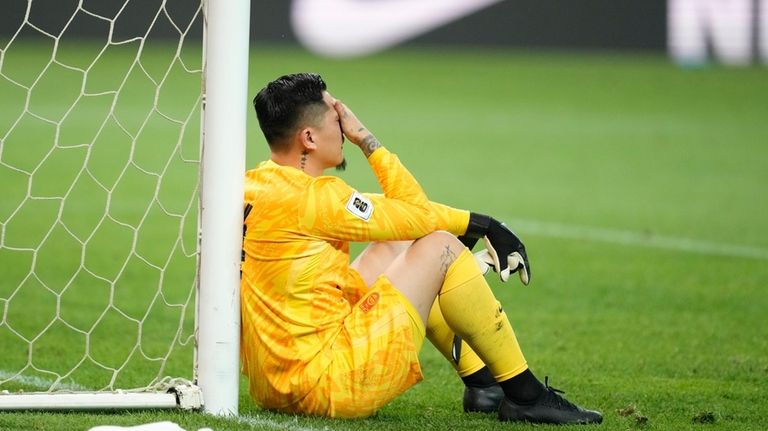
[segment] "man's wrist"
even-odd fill
[[[458,238],[470,251],[475,245],[479,238],[483,237],[488,232],[492,219],[492,218],[486,215],[472,212],[469,212],[468,221],[464,234],[458,236]]]
[[[485,235],[488,231],[492,221],[491,217],[486,215],[472,212],[470,212],[469,220],[466,231],[465,236],[473,238],[479,238]]]
[[[380,143],[373,134],[369,134],[362,139],[359,145],[360,148],[363,152],[366,158],[370,157],[371,154],[376,150],[381,147]]]

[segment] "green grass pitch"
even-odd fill
[[[470,50],[399,50],[359,60],[324,60],[291,48],[255,46],[250,62],[250,99],[265,82],[287,72],[316,71],[324,76],[332,93],[349,105],[383,144],[399,155],[434,201],[490,214],[506,221],[526,241],[533,270],[531,286],[488,278],[508,313],[532,370],[581,405],[602,410],[605,430],[765,430],[768,426],[768,327],[766,323],[768,270],[768,73],[764,67],[681,69],[656,55],[543,53]],[[0,164],[0,218],[5,246],[0,253],[0,380],[28,362],[27,353],[7,324],[26,337],[35,337],[56,314],[56,296],[40,285],[61,286],[76,273],[82,247],[62,232],[39,254],[38,281],[16,290],[29,268],[29,255],[7,248],[39,245],[45,227],[58,217],[84,238],[103,212],[106,196],[93,181],[114,185],[111,210],[115,219],[132,226],[140,223],[150,241],[133,244],[131,230],[116,222],[100,230],[87,260],[92,275],[75,283],[83,292],[63,296],[61,316],[78,328],[90,328],[108,303],[118,305],[93,332],[95,356],[104,364],[120,364],[137,336],[136,320],[147,319],[142,344],[149,357],[163,356],[181,321],[180,340],[191,335],[192,313],[184,315],[176,305],[186,303],[193,259],[172,245],[181,229],[184,247],[194,246],[195,217],[168,217],[148,198],[154,191],[168,212],[182,214],[194,190],[196,163],[181,163],[167,142],[179,129],[160,118],[151,118],[132,156],[123,130],[112,130],[94,147],[93,176],[78,187],[78,199],[59,216],[57,201],[36,202],[11,224],[8,220],[30,188],[38,196],[62,193],[88,148],[78,146],[54,153],[29,187],[24,176]],[[0,429],[81,429],[104,424],[132,425],[171,419],[187,429],[391,430],[395,429],[551,429],[498,423],[493,415],[461,413],[462,386],[447,364],[428,343],[420,354],[426,379],[369,419],[352,421],[297,417],[262,411],[252,403],[242,382],[239,420],[176,412],[76,413],[0,413]],[[200,84],[176,69],[178,84],[165,86],[160,108],[175,118],[192,118],[179,153],[196,161],[197,111],[189,110]],[[0,162],[22,169],[32,170],[49,148],[37,144],[57,131],[31,120],[4,142]],[[60,372],[82,355],[85,336],[57,323],[33,355],[34,365]],[[80,90],[65,86],[80,79],[67,68],[57,67],[31,96],[30,107],[43,115],[59,119]],[[24,83],[51,53],[30,44],[8,51],[2,72]],[[139,131],[146,111],[147,81],[138,78],[115,111],[129,133]],[[90,132],[102,102],[98,96],[76,113],[60,132],[65,145]],[[361,154],[349,144],[345,149],[350,165],[342,177],[361,191],[379,190]],[[5,136],[26,95],[0,78],[0,136]],[[121,70],[130,60],[130,50],[117,50],[90,82],[96,92],[120,84],[109,70]],[[253,113],[249,117],[247,166],[268,156]],[[103,387],[105,370],[88,366],[64,383],[86,387]],[[172,353],[168,372],[189,377],[192,347],[181,345]],[[107,280],[116,275],[127,244],[146,259],[132,259],[111,299]],[[152,360],[136,360],[122,377],[128,384],[160,367]],[[161,304],[152,307],[145,296],[157,293],[158,269],[169,261]],[[149,75],[158,76],[166,49],[144,58]],[[86,62],[94,52],[87,45],[65,51],[71,62]],[[35,390],[35,378],[6,382],[0,390]],[[169,158],[173,160],[159,190],[155,175]],[[120,176],[129,155],[143,171],[133,166]],[[50,374],[29,372],[44,382]]]

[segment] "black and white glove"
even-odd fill
[[[470,249],[475,245],[479,238],[483,238],[486,249],[475,254],[476,259],[485,273],[490,268],[498,273],[502,282],[506,282],[511,274],[517,272],[523,285],[528,285],[531,277],[530,267],[524,245],[518,237],[504,224],[487,215],[470,213],[470,220],[465,234],[458,238]]]

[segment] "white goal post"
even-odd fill
[[[0,104],[18,102],[0,115],[0,180],[8,196],[0,206],[0,366],[0,410],[84,410],[170,408],[197,409],[216,415],[238,415],[240,324],[239,280],[245,160],[250,4],[249,0],[200,0],[190,19],[182,23],[171,13],[183,0],[125,1],[110,14],[97,11],[111,1],[75,0],[74,12],[51,32],[35,16],[36,0],[18,0],[20,24],[11,35],[0,32]],[[82,21],[105,30],[106,42],[90,52],[76,48],[68,58],[65,34]],[[165,22],[178,36],[170,61],[153,66],[151,42],[158,22]],[[141,36],[122,39],[116,35],[118,25],[147,8],[147,30]],[[198,49],[200,67],[189,66],[186,43],[196,22],[203,27]],[[96,72],[128,58],[124,77],[103,77]],[[199,95],[189,94],[173,81],[180,75],[182,80],[198,79]],[[40,51],[24,38],[31,34],[45,42],[44,61],[35,63]],[[92,136],[78,130],[73,141],[70,122],[80,115],[79,129],[93,129]],[[171,171],[187,172],[190,164],[198,173],[172,179]],[[92,214],[84,209],[90,197],[100,212]],[[113,251],[103,246],[124,244],[128,250]],[[68,80],[78,83],[74,92],[64,88]],[[147,106],[146,112],[132,109],[131,102]],[[184,354],[180,367],[168,363]],[[96,88],[111,80],[116,88]],[[121,199],[140,195],[135,204]],[[172,104],[183,95],[189,103]],[[126,159],[115,162],[115,153]],[[114,337],[114,346],[103,341]],[[29,303],[41,307],[30,311]],[[61,344],[65,338],[76,344]]]
[[[208,0],[206,47],[206,57],[202,170],[201,211],[201,243],[200,286],[198,298],[199,321],[198,342],[198,383],[203,391],[206,411],[218,414],[237,414],[239,378],[240,320],[240,299],[239,292],[243,213],[246,121],[250,5],[249,0]]]

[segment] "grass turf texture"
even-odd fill
[[[527,245],[533,269],[532,285],[524,289],[514,278],[507,286],[488,278],[512,322],[532,370],[542,379],[545,375],[573,401],[605,412],[604,429],[686,430],[691,429],[763,430],[768,426],[768,409],[762,400],[768,395],[768,331],[764,317],[768,304],[764,294],[768,278],[768,200],[766,196],[768,148],[768,85],[765,68],[680,70],[659,56],[547,54],[492,51],[406,50],[350,61],[320,59],[292,49],[256,48],[251,59],[251,97],[267,81],[283,73],[308,70],[321,72],[334,95],[346,102],[385,145],[400,156],[433,200],[493,215],[529,229],[516,229]],[[254,406],[242,385],[239,422],[180,412],[104,413],[0,413],[0,429],[82,429],[99,424],[135,424],[172,419],[188,430],[206,426],[216,429],[534,429],[525,425],[498,424],[494,416],[461,413],[461,385],[448,364],[427,344],[421,354],[425,380],[369,419],[353,421],[297,417],[266,412]],[[348,144],[345,149],[350,165],[343,177],[360,190],[378,190],[360,152]],[[268,156],[253,114],[249,115],[248,167]],[[128,211],[145,191],[128,190],[121,207]],[[72,267],[65,256],[50,261],[49,277],[55,277],[57,266]],[[2,113],[13,112],[7,93],[1,93]],[[174,183],[183,191],[190,173],[180,173]],[[51,314],[50,305],[39,310],[30,305],[27,315]],[[684,250],[691,240],[705,243],[700,252]],[[13,265],[0,253],[0,267],[6,275]],[[1,292],[17,287],[4,275]],[[724,244],[725,253],[712,252],[712,244]],[[11,200],[4,199],[0,213],[8,213]],[[580,227],[597,228],[606,235],[594,235]],[[7,342],[0,343],[0,358],[6,358]],[[156,277],[137,270],[134,279]],[[23,47],[30,59],[35,57],[34,47]],[[3,133],[11,115],[2,114]],[[64,344],[53,349],[65,352],[73,347]],[[7,360],[0,360],[0,369],[8,370]],[[55,114],[56,97],[49,101]],[[545,229],[555,224],[565,230]]]

